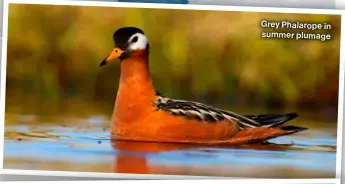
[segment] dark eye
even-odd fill
[[[134,38],[130,41],[133,43],[137,42],[138,40],[138,36],[137,36],[133,37]]]

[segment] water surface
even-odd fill
[[[30,114],[25,110],[13,108],[9,105],[6,115],[6,122],[4,152],[4,169],[21,169],[90,172],[148,173],[161,174],[221,176],[236,177],[296,178],[330,178],[335,177],[336,154],[336,127],[332,124],[322,123],[309,118],[300,118],[300,121],[295,120],[293,124],[306,124],[311,128],[307,131],[288,136],[272,139],[271,144],[259,145],[227,146],[215,147],[185,144],[142,143],[121,141],[113,142],[109,139],[109,113],[91,114],[87,113],[78,115],[67,113],[80,108],[73,107],[65,108],[66,112],[58,116],[53,113]]]

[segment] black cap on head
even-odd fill
[[[118,29],[113,35],[113,37],[114,43],[116,47],[122,50],[126,50],[128,45],[128,41],[131,36],[137,33],[141,33],[144,34],[144,33],[141,29],[134,27],[125,27]]]

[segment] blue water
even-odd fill
[[[117,147],[118,142],[111,142],[107,128],[102,131],[92,131],[82,128],[41,126],[41,130],[50,130],[44,133],[45,138],[40,138],[39,133],[30,136],[33,127],[22,125],[18,126],[7,127],[12,133],[14,129],[19,133],[30,133],[26,135],[13,135],[6,138],[4,146],[4,167],[14,169],[56,170],[81,171],[97,171],[93,165],[97,165],[101,172],[115,172],[122,167],[126,168],[132,164],[134,158],[136,161],[133,167],[154,169],[149,173],[163,174],[202,175],[239,177],[258,177],[281,178],[298,177],[302,178],[315,177],[334,177],[335,173],[336,156],[335,151],[336,139],[331,134],[314,132],[304,133],[278,138],[271,141],[276,144],[260,147],[251,146],[241,147],[210,147],[186,145],[162,144],[155,143],[123,142]],[[89,118],[88,123],[94,126],[98,122],[97,118]],[[295,142],[292,146],[285,147],[278,146]],[[55,167],[60,164],[69,163],[66,167]],[[128,172],[137,173],[136,168]],[[319,135],[314,137],[310,135]]]

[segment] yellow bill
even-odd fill
[[[125,51],[122,51],[122,50],[118,48],[114,48],[111,52],[100,64],[100,66],[104,66],[105,64],[109,63],[114,60],[119,58],[123,53]]]

